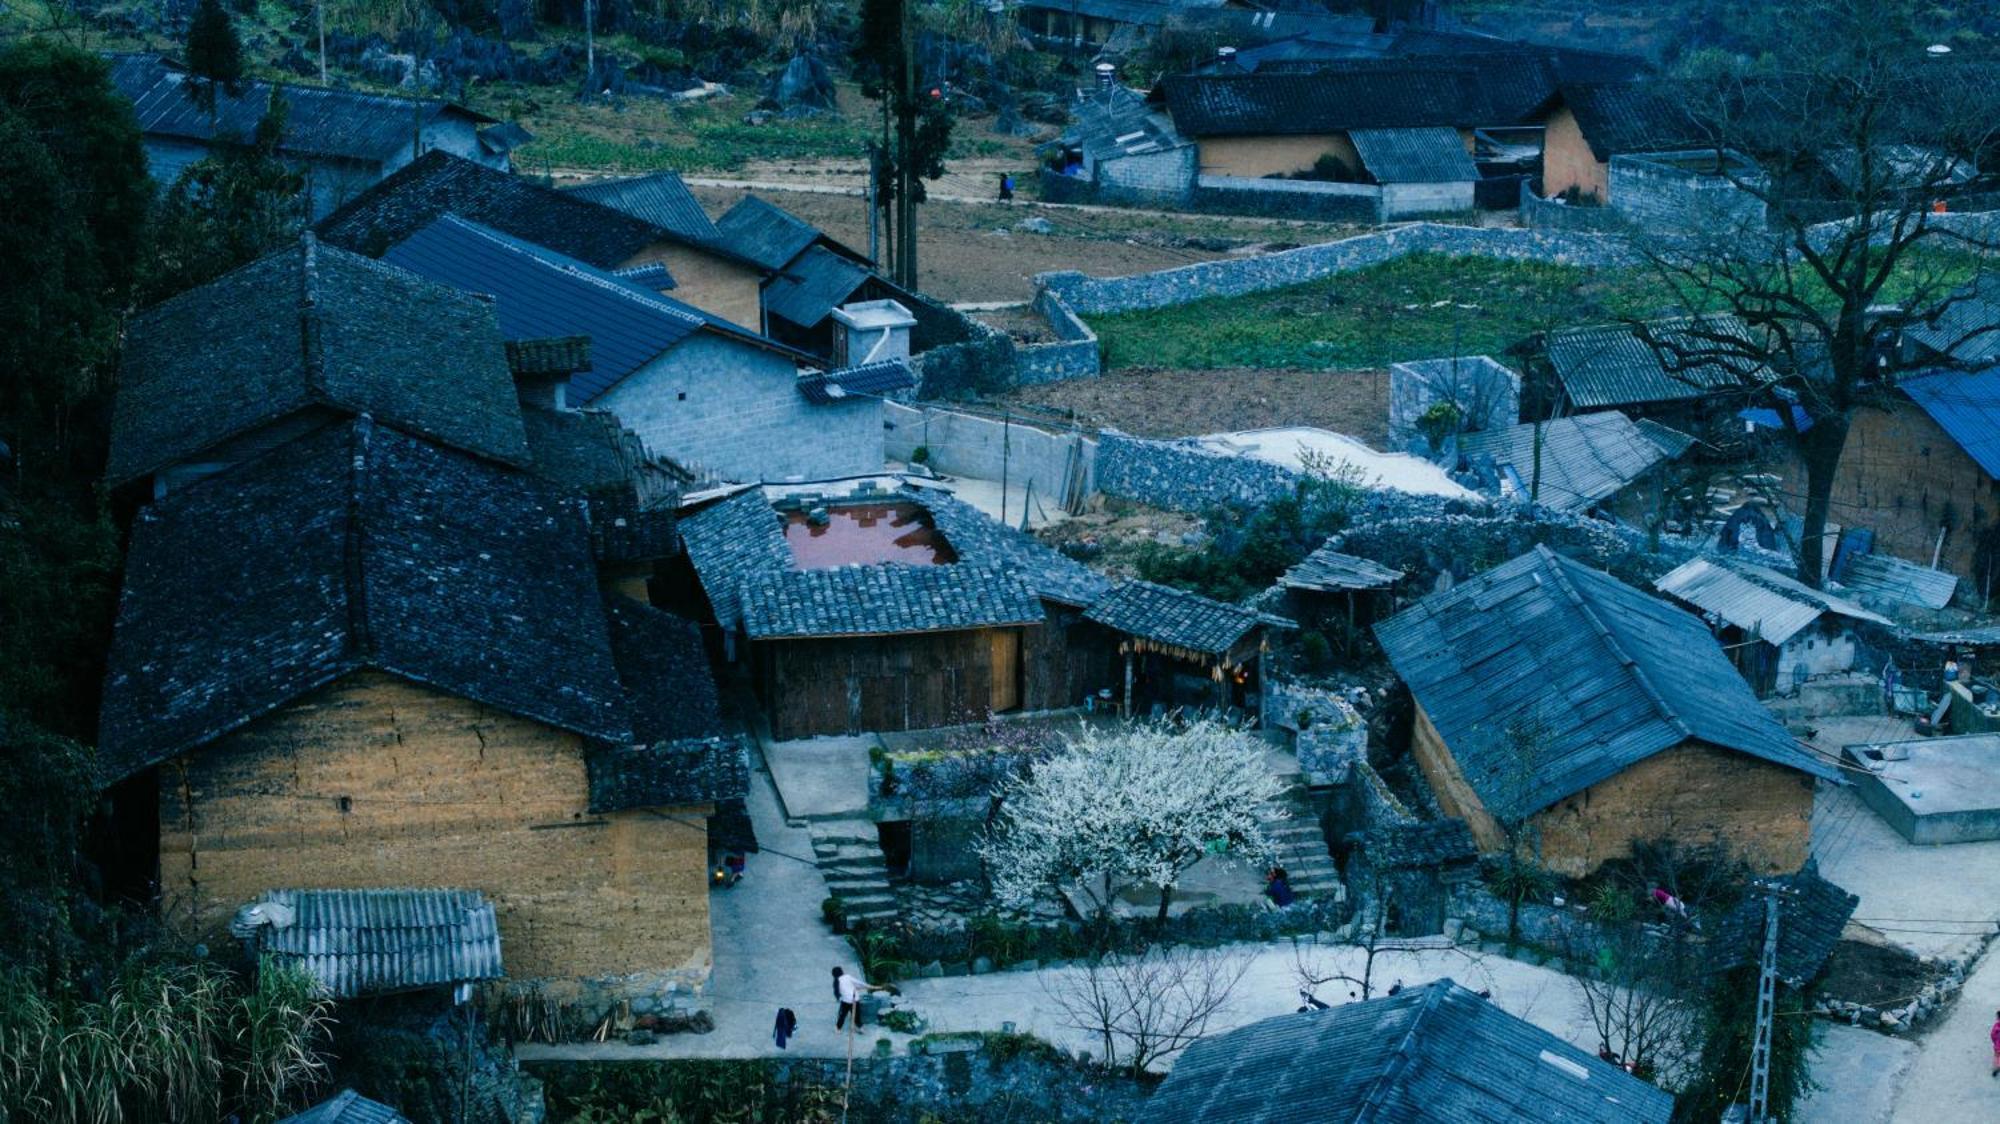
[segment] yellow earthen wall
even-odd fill
[[[718,316],[751,331],[761,331],[761,294],[762,274],[752,267],[676,243],[660,243],[647,248],[621,267],[628,268],[656,262],[664,264],[675,280],[677,286],[666,295]]]
[[[1856,411],[1832,490],[1830,522],[1875,530],[1875,550],[1929,566],[1935,553],[1941,567],[1971,581],[1974,595],[1983,595],[1987,576],[1976,572],[1974,561],[1978,536],[1989,529],[2000,512],[2000,486],[1917,405],[1899,398],[1887,409],[1866,408]],[[1803,496],[1806,476],[1795,456],[1786,466],[1787,492]],[[1945,530],[1941,553],[1938,549],[1940,530]]]
[[[1361,168],[1359,155],[1345,133],[1278,136],[1212,137],[1199,142],[1199,169],[1202,174],[1255,178],[1310,170],[1321,155],[1332,154],[1351,171]]]
[[[1565,106],[1553,110],[1546,124],[1543,154],[1543,196],[1552,197],[1574,187],[1583,195],[1593,195],[1602,202],[1609,202],[1608,164],[1599,162],[1584,137],[1571,110]]]
[[[580,740],[577,736],[372,671],[354,674],[161,769],[161,878],[168,919],[212,940],[226,940],[226,923],[239,906],[271,888],[457,887],[481,890],[496,902],[508,975],[515,979],[585,977],[668,971],[705,976],[710,963],[704,806],[590,816]]]

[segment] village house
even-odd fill
[[[1271,630],[1295,628],[1294,622],[1173,588],[1137,580],[1118,583],[1086,610],[1084,618],[1118,634],[1117,647],[1123,659],[1125,713],[1158,717],[1173,709],[1258,712],[1262,685],[1258,675]]]
[[[1368,49],[1378,37],[1373,34],[1375,19],[1371,15],[1334,13],[1319,7],[1250,3],[1239,0],[1194,0],[1185,3],[1162,0],[1026,0],[1015,10],[1019,28],[1028,41],[1046,50],[1092,53],[1118,53],[1139,50],[1154,36],[1167,29],[1247,44],[1305,36],[1357,44],[1357,49]]]
[[[1718,315],[1697,319],[1681,317],[1656,320],[1637,327],[1624,324],[1593,325],[1548,333],[1544,344],[1553,384],[1540,387],[1537,401],[1523,407],[1532,416],[1545,417],[1615,408],[1634,418],[1652,417],[1696,431],[1707,401],[1719,392],[1768,385],[1776,379],[1768,371],[1729,354],[1730,346],[1714,337],[1742,337],[1747,330],[1735,318]]]
[[[1190,203],[1198,172],[1196,145],[1176,133],[1170,118],[1142,94],[1118,83],[1109,64],[1098,64],[1096,88],[1079,92],[1072,107],[1074,123],[1065,133],[1043,194],[1057,199],[1069,186],[1086,187],[1093,202],[1184,206]]]
[[[1657,84],[1626,81],[1565,83],[1546,111],[1540,187],[1545,198],[1563,197],[1573,202],[1613,205],[1613,158],[1701,149],[1709,141],[1681,102]]]
[[[174,493],[142,511],[134,527],[104,693],[98,759],[106,782],[157,790],[158,881],[165,921],[193,937],[218,938],[241,906],[278,889],[351,890],[451,886],[479,892],[494,903],[511,981],[541,981],[546,993],[595,1008],[629,995],[659,1002],[698,995],[709,974],[709,814],[746,790],[741,746],[721,734],[718,701],[694,627],[599,586],[580,500],[564,498],[534,476],[362,418],[326,426]]]
[[[1370,626],[1393,609],[1394,588],[1406,574],[1368,559],[1345,554],[1325,543],[1280,577],[1278,585],[1286,591],[1286,610],[1301,626],[1326,630],[1344,638],[1348,652]]]
[[[1512,837],[1541,863],[1557,873],[1580,877],[1628,853],[1635,842],[1661,838],[1727,847],[1760,871],[1794,871],[1807,856],[1815,779],[1838,780],[1837,771],[1802,747],[1763,707],[1700,619],[1611,577],[1541,547],[1421,601],[1376,627],[1377,638],[1417,703],[1411,751],[1447,815],[1466,818],[1483,852],[1505,851]]]
[[[382,259],[432,280],[492,297],[502,334],[513,341],[588,334],[591,367],[571,374],[561,389],[558,405],[607,409],[637,434],[651,453],[670,458],[692,474],[748,482],[847,475],[880,471],[885,459],[881,395],[909,388],[914,382],[906,363],[855,371],[822,371],[802,380],[799,367],[813,363],[810,356],[628,280],[455,216],[445,216],[390,248]]]
[[[1177,1058],[1170,1075],[1146,1106],[1148,1124],[1273,1124],[1307,1120],[1322,1124],[1391,1120],[1422,1124],[1515,1120],[1589,1121],[1595,1124],[1664,1124],[1673,1116],[1674,1096],[1508,1012],[1446,977],[1388,996],[1268,1018],[1229,1032],[1199,1039]]]
[[[1860,667],[1864,645],[1856,630],[1863,623],[1892,628],[1890,620],[1845,598],[1809,587],[1788,576],[1741,559],[1695,557],[1656,580],[1656,589],[1702,614],[1710,622],[1726,653],[1759,697],[1796,688],[1808,679],[1848,672]]]
[[[661,602],[711,626],[722,657],[747,665],[775,738],[928,728],[981,720],[990,713],[1078,706],[1086,695],[1115,685],[1113,638],[1082,619],[1082,611],[1109,590],[1109,580],[966,505],[944,490],[873,478],[744,489],[722,498],[691,497],[681,519],[687,559],[676,580],[663,582]]]
[[[668,227],[591,200],[588,195],[555,190],[517,176],[436,152],[414,162],[321,221],[316,228],[325,241],[374,258],[449,213],[601,269],[627,274],[635,281],[753,332],[761,325],[761,288],[767,271],[721,242],[678,225]]]
[[[501,125],[495,119],[450,102],[245,79],[230,85],[207,84],[153,54],[110,55],[112,81],[133,104],[153,178],[171,185],[191,165],[211,154],[250,144],[274,100],[282,100],[286,115],[276,152],[305,175],[310,218],[316,220],[426,153],[436,151],[503,172],[511,168],[510,151],[529,137],[518,125]]]
[[[1502,497],[1536,504],[1559,511],[1584,514],[1612,504],[1646,480],[1655,484],[1648,497],[1634,497],[1640,509],[1658,509],[1663,498],[1660,466],[1688,452],[1693,439],[1646,417],[1635,422],[1617,410],[1606,410],[1464,434],[1457,439],[1460,456],[1468,467]]]

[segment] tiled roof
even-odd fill
[[[1887,626],[1891,624],[1886,618],[1844,599],[1807,586],[1773,570],[1734,559],[1718,560],[1695,557],[1655,581],[1655,587],[1665,594],[1721,619],[1774,645],[1782,645],[1826,613]]]
[[[549,338],[508,339],[505,345],[510,370],[516,379],[561,376],[589,370],[592,366],[590,336],[565,336]]]
[[[719,736],[723,731],[718,692],[696,624],[619,594],[606,594],[603,599],[612,653],[624,690],[634,744],[645,745]]]
[[[1285,572],[1279,581],[1287,587],[1328,592],[1385,589],[1404,577],[1403,572],[1367,559],[1341,553],[1327,545],[1322,545],[1305,559]]]
[[[586,756],[591,813],[598,814],[631,809],[741,802],[747,790],[749,772],[743,743],[735,737],[719,735],[707,738],[691,738],[639,746],[596,746]]]
[[[1486,807],[1493,815],[1529,815],[1690,738],[1833,780],[1836,771],[1805,751],[1760,703],[1699,618],[1604,573],[1538,548],[1431,597],[1374,627],[1385,652]],[[1509,729],[1519,722],[1538,732],[1525,775]]]
[[[1692,400],[1707,396],[1716,390],[1759,384],[1766,380],[1743,360],[1723,354],[1727,346],[1706,337],[1744,335],[1746,329],[1732,318],[1718,316],[1694,320],[1679,318],[1651,322],[1642,335],[1639,329],[1625,325],[1600,325],[1553,332],[1547,338],[1547,355],[1573,407],[1578,410]]]
[[[1608,410],[1460,435],[1460,453],[1475,463],[1489,457],[1501,478],[1504,490],[1554,510],[1582,512],[1613,496],[1667,457],[1665,451],[1621,412]]]
[[[1904,335],[1936,354],[1949,356],[1958,363],[1975,366],[2000,362],[2000,284],[1989,280],[1983,284],[1970,286],[1953,294],[1933,321],[1916,323],[1904,329]]]
[[[1958,583],[1957,576],[1946,571],[1931,568],[1888,555],[1872,553],[1847,555],[1836,578],[1841,584],[1858,593],[1869,594],[1940,610],[1950,604]]]
[[[493,904],[476,891],[451,889],[276,889],[238,910],[230,926],[233,936],[254,941],[261,954],[300,967],[320,981],[333,998],[346,999],[498,978],[503,975],[501,942]]]
[[[506,463],[524,464],[528,456],[501,336],[490,304],[409,273],[318,243],[308,234],[298,243],[139,314],[127,332],[114,411],[107,479],[119,485],[288,416],[318,408],[349,414],[370,413],[383,423]]]
[[[1003,523],[941,489],[923,488],[908,492],[909,497],[926,508],[935,527],[962,559],[1006,569],[1018,574],[1041,598],[1079,607],[1095,601],[1111,588],[1111,582],[1097,571],[1045,545],[1020,530]]]
[[[817,405],[833,404],[859,396],[879,396],[915,387],[916,381],[907,359],[892,359],[828,371],[806,373],[799,378],[798,389],[807,400]]]
[[[616,210],[434,149],[374,185],[322,220],[316,228],[325,241],[373,257],[450,213],[603,269],[625,266],[636,254],[660,242],[678,240],[670,232]]]
[[[1475,859],[1478,855],[1477,844],[1466,821],[1459,818],[1446,818],[1438,820],[1386,825],[1370,833],[1366,844],[1370,861],[1382,870],[1434,868]]]
[[[677,173],[664,171],[636,177],[597,180],[562,189],[574,195],[616,210],[695,242],[713,242],[720,238],[718,229]]]
[[[1123,86],[1116,86],[1108,93],[1096,90],[1080,90],[1072,107],[1074,123],[1066,134],[1068,143],[1075,145],[1093,160],[1115,159],[1127,155],[1140,155],[1178,148],[1188,143],[1174,131],[1171,121],[1147,102],[1144,96]]]
[[[303,1112],[282,1119],[276,1124],[413,1124],[408,1118],[388,1106],[360,1095],[352,1089],[347,1089]]]
[[[2000,480],[2000,364],[1977,371],[1938,371],[1902,378],[1898,386],[1932,418],[1989,476]]]
[[[1212,656],[1222,655],[1262,624],[1276,623],[1278,619],[1190,592],[1137,580],[1118,584],[1086,610],[1086,618],[1119,632],[1173,647]]]
[[[1669,151],[1701,146],[1713,141],[1687,111],[1683,103],[1656,83],[1612,82],[1564,84],[1560,96],[1576,118],[1579,129],[1598,162],[1608,162],[1613,155]]]
[[[104,696],[98,751],[107,780],[117,780],[169,757],[199,747],[357,669],[373,668],[587,737],[623,742],[631,732],[608,640],[583,515],[537,480],[371,424],[366,417],[292,441],[254,461],[171,494],[142,513],[134,527]]]
[[[413,145],[413,122],[430,123],[442,117],[455,117],[474,125],[495,120],[452,103],[313,86],[296,86],[246,78],[232,86],[213,86],[213,100],[196,97],[200,81],[148,54],[110,55],[112,81],[132,103],[142,133],[206,143],[248,141],[268,111],[274,91],[280,92],[287,111],[279,148],[288,155],[379,162],[407,151]]]
[[[561,491],[578,495],[632,494],[641,507],[670,506],[677,498],[671,480],[646,452],[641,439],[609,412],[601,409],[559,410],[525,405],[521,412],[533,460],[533,471]]]
[[[1386,129],[1355,129],[1349,133],[1363,166],[1376,181],[1381,184],[1471,182],[1479,180],[1479,174],[1456,129],[1447,125],[1418,128]]]
[[[1842,931],[1858,905],[1860,898],[1818,875],[1816,863],[1811,861],[1796,874],[1760,880],[1762,886],[1774,888],[1779,892],[1778,976],[1788,986],[1799,987],[1819,974],[1840,939]],[[1713,941],[1712,968],[1723,970],[1759,962],[1768,914],[1763,894],[1754,886],[1736,908],[1724,918]]]
[[[1509,1124],[1530,1120],[1583,1124],[1667,1124],[1674,1108],[1673,1096],[1496,1006],[1447,978],[1396,995],[1268,1018],[1229,1032],[1199,1039],[1182,1054],[1146,1109],[1148,1124],[1273,1124],[1306,1120],[1318,1124]]]
[[[824,236],[817,228],[755,195],[745,195],[715,223],[723,241],[737,253],[770,271],[779,270]]]
[[[743,621],[738,589],[753,575],[790,569],[794,560],[784,540],[780,517],[760,488],[751,487],[691,512],[682,513],[680,528],[685,548],[718,624],[732,631]]]
[[[1312,134],[1375,129],[1408,129],[1437,126],[1458,128],[1503,123],[1488,120],[1490,109],[1469,71],[1448,68],[1345,66],[1303,74],[1271,73],[1172,76],[1162,80],[1159,89],[1176,129],[1185,136],[1272,135]]]
[[[768,571],[746,577],[739,590],[745,634],[753,640],[812,637],[873,635],[970,629],[1039,623],[1046,617],[1037,595],[1020,577],[1004,569],[962,562],[944,565],[874,564],[811,570]]]
[[[1655,445],[1669,458],[1677,458],[1693,447],[1695,439],[1689,435],[1650,418],[1640,418],[1634,424],[1641,436]]]
[[[803,327],[815,326],[835,309],[846,303],[869,280],[870,274],[866,268],[819,245],[809,245],[802,253],[778,269],[776,275],[763,287],[764,311]]]
[[[579,261],[455,216],[445,216],[388,250],[383,259],[436,281],[493,297],[501,332],[512,340],[586,334],[591,340],[592,366],[569,380],[569,399],[578,405],[592,401],[698,331],[708,331],[800,359],[804,354],[730,324],[711,314]]]

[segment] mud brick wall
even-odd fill
[[[1945,531],[1939,566],[1973,582],[1968,594],[1982,593],[1986,582],[1973,563],[1979,536],[1991,533],[2000,510],[2000,482],[1990,476],[1916,404],[1901,399],[1886,410],[1857,410],[1835,479],[1830,520],[1847,526],[1869,528],[1875,532],[1875,550],[1927,566],[1938,549],[1939,530]],[[1804,491],[1805,472],[1795,459],[1783,470],[1789,487]]]
[[[689,984],[704,982],[710,965],[704,808],[671,809],[668,819],[642,811],[590,816],[581,741],[577,736],[379,673],[356,673],[163,768],[161,779],[161,877],[167,917],[216,943],[235,909],[272,887],[455,887],[479,890],[496,901],[507,973],[513,979],[646,976]]]

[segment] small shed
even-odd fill
[[[1634,416],[1684,410],[1721,390],[1769,383],[1769,373],[1719,354],[1728,348],[1715,337],[1736,337],[1748,332],[1739,319],[1718,315],[1698,318],[1668,318],[1636,327],[1624,324],[1593,325],[1551,333],[1546,340],[1547,359],[1555,375],[1560,402],[1571,413],[1619,407]]]
[[[456,989],[462,999],[469,984],[503,976],[500,937],[494,905],[476,891],[452,889],[277,889],[238,910],[229,929],[251,954],[302,968],[320,982],[331,997],[340,999],[442,988]]]
[[[1608,410],[1464,434],[1458,443],[1465,461],[1504,497],[1568,513],[1588,513],[1655,473],[1658,466],[1685,453],[1693,444],[1692,438],[1650,419],[1632,420],[1617,410]]]
[[[1295,620],[1314,628],[1341,630],[1345,647],[1351,652],[1359,630],[1367,627],[1393,607],[1394,586],[1405,576],[1404,572],[1358,556],[1343,554],[1327,543],[1279,577],[1279,584],[1287,593],[1287,605]]]
[[[1777,690],[1788,690],[1812,677],[1844,673],[1855,668],[1863,647],[1855,634],[1855,625],[1864,622],[1890,627],[1891,621],[1851,601],[1810,587],[1776,571],[1736,559],[1715,559],[1696,557],[1669,572],[1654,583],[1661,592],[1698,610],[1711,625],[1731,660],[1761,697]]]
[[[1381,217],[1385,221],[1425,214],[1473,210],[1478,171],[1458,129],[1446,125],[1415,128],[1354,129],[1347,135],[1367,175],[1382,187]]]
[[[1259,709],[1259,668],[1262,654],[1268,650],[1268,630],[1273,627],[1297,627],[1289,620],[1206,598],[1198,594],[1143,581],[1130,581],[1115,587],[1085,611],[1085,618],[1121,635],[1117,646],[1125,665],[1123,710],[1129,717],[1136,702],[1164,710],[1180,706]]]

